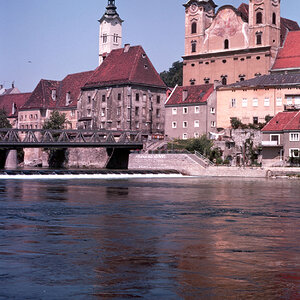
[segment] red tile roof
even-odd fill
[[[147,86],[152,86],[166,88],[166,86],[155,69],[141,46],[135,46],[129,48],[126,53],[125,48],[113,50],[107,57],[101,65],[96,69],[94,73],[85,85],[85,88],[89,88],[105,86],[110,86],[124,84],[137,84]]]
[[[178,86],[173,92],[166,104],[166,106],[174,106],[178,105],[195,104],[205,103],[214,90],[214,85],[212,84],[205,84],[205,85],[183,86]],[[187,97],[184,102],[183,100],[183,95],[184,91],[187,91]]]
[[[276,131],[277,132],[289,130],[300,130],[300,111],[288,111],[284,112],[279,113],[270,121],[267,124],[262,130],[264,132]]]
[[[67,75],[62,81],[58,81],[46,80],[42,79],[36,87],[28,101],[23,105],[22,110],[33,109],[57,109],[67,107],[76,108],[78,99],[81,91],[81,88],[93,73],[93,71],[87,71],[89,72],[84,72]],[[66,104],[66,94],[70,91],[70,97],[71,101],[69,105]],[[52,90],[56,90],[56,100],[52,99]]]
[[[7,117],[16,117],[17,115],[18,110],[22,107],[29,98],[31,94],[32,93],[21,93],[17,94],[9,94],[0,96],[0,109],[3,109],[6,113]],[[15,106],[15,112],[13,115],[13,103]]]
[[[295,31],[300,30],[300,28],[297,22],[284,18],[281,17],[281,32],[280,36],[281,42],[281,46],[282,46],[289,31]],[[238,8],[237,10],[241,13],[242,19],[246,22],[248,22],[249,16],[249,5],[245,3],[242,3]]]
[[[61,81],[60,86],[58,93],[58,97],[56,103],[56,108],[61,108],[68,107],[77,108],[77,103],[81,92],[81,88],[85,85],[86,81],[90,78],[94,71],[86,71],[88,72],[84,72],[72,74],[68,75]],[[70,97],[71,101],[69,105],[66,105],[66,95],[69,91],[70,93]]]
[[[300,31],[292,31],[290,32],[289,32],[285,41],[284,46],[282,49],[280,49],[275,62],[272,68],[272,70],[282,69],[295,68],[300,68]]]

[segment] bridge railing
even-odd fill
[[[33,129],[0,129],[0,147],[4,145],[12,146],[33,145],[46,146],[75,145],[81,146],[88,145],[122,145],[141,145],[143,141],[142,133],[134,131],[124,131],[90,130],[55,130]]]

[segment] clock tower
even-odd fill
[[[114,49],[122,48],[122,26],[123,20],[119,16],[117,12],[117,8],[115,4],[115,0],[108,0],[108,4],[106,8],[106,11],[102,17],[99,21],[100,25],[99,40],[99,66],[108,54]]]

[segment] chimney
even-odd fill
[[[0,90],[3,89],[3,85],[1,83],[0,86]]]
[[[188,95],[188,90],[183,90],[183,100],[182,98],[183,102],[187,99]]]
[[[12,88],[15,88],[14,82],[12,82]]]
[[[218,80],[214,80],[214,88],[216,91],[217,87],[218,87],[222,85],[222,83]]]
[[[128,52],[130,48],[130,44],[125,44],[124,47],[124,53],[127,53]]]

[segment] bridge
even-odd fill
[[[19,148],[67,148],[84,147],[84,148],[93,147],[137,149],[142,149],[143,147],[142,132],[126,131],[113,131],[101,130],[97,131],[75,130],[43,130],[35,129],[37,130],[19,129],[0,129],[0,148],[16,149]]]
[[[12,168],[17,167],[16,151],[10,151],[25,148],[40,148],[49,149],[53,148],[57,149],[102,147],[107,149],[108,160],[107,161],[107,168],[114,169],[127,169],[130,150],[137,150],[143,148],[143,136],[141,132],[130,131],[84,130],[67,130],[21,129],[0,129],[0,149],[6,149],[5,156],[2,160]],[[8,163],[8,161],[12,161],[12,163]]]

